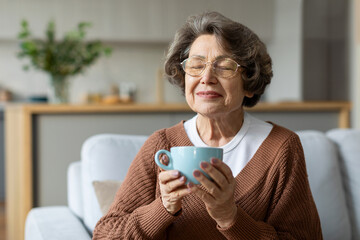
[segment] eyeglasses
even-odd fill
[[[229,58],[222,58],[211,62],[211,61],[206,62],[202,58],[195,56],[194,56],[184,60],[184,61],[180,63],[184,71],[189,75],[195,77],[199,76],[203,74],[208,64],[211,64],[211,67],[215,75],[219,77],[226,78],[230,78],[234,76],[240,66],[238,63],[233,60]]]

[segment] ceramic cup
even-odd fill
[[[159,150],[155,155],[155,161],[157,165],[163,169],[168,170],[176,170],[180,171],[180,173],[186,177],[187,181],[186,184],[190,181],[196,184],[200,184],[193,176],[193,170],[199,170],[202,172],[210,179],[210,177],[201,170],[200,165],[202,161],[210,162],[211,158],[217,158],[222,160],[223,154],[223,148],[205,147],[182,146],[180,147],[171,147],[170,152],[166,150]],[[167,155],[169,161],[168,165],[165,165],[160,162],[159,157],[163,154]]]

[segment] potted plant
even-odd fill
[[[93,63],[102,55],[108,56],[111,52],[111,48],[105,46],[99,41],[85,41],[86,29],[92,25],[86,22],[79,23],[77,29],[66,33],[63,39],[61,40],[56,39],[55,32],[55,23],[52,21],[49,22],[46,29],[46,39],[37,39],[33,37],[29,29],[28,21],[24,20],[21,23],[21,30],[18,35],[18,39],[20,40],[20,51],[17,56],[20,58],[27,58],[31,61],[23,67],[26,71],[30,66],[36,69],[46,72],[49,76],[53,92],[50,101],[54,103],[64,103],[68,102],[69,78],[82,72]]]

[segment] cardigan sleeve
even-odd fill
[[[167,212],[163,206],[160,197],[156,197],[156,189],[157,179],[156,168],[154,162],[154,154],[157,150],[165,147],[165,141],[160,130],[148,138],[131,164],[125,179],[117,193],[115,199],[106,215],[101,218],[96,225],[93,234],[93,239],[165,239],[166,235],[166,228],[177,218]]]
[[[264,221],[256,221],[244,211],[238,207],[237,219],[233,225],[226,229],[217,228],[227,239],[309,239],[323,240],[321,229],[320,222],[316,207],[311,193],[307,175],[303,150],[298,136],[294,134],[288,140],[279,150],[274,162],[277,176],[277,180],[274,184],[274,199],[270,205],[268,216]]]

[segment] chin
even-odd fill
[[[201,105],[195,108],[195,111],[200,114],[206,116],[215,116],[221,114],[226,113],[226,107],[222,105],[214,104],[201,104]]]

